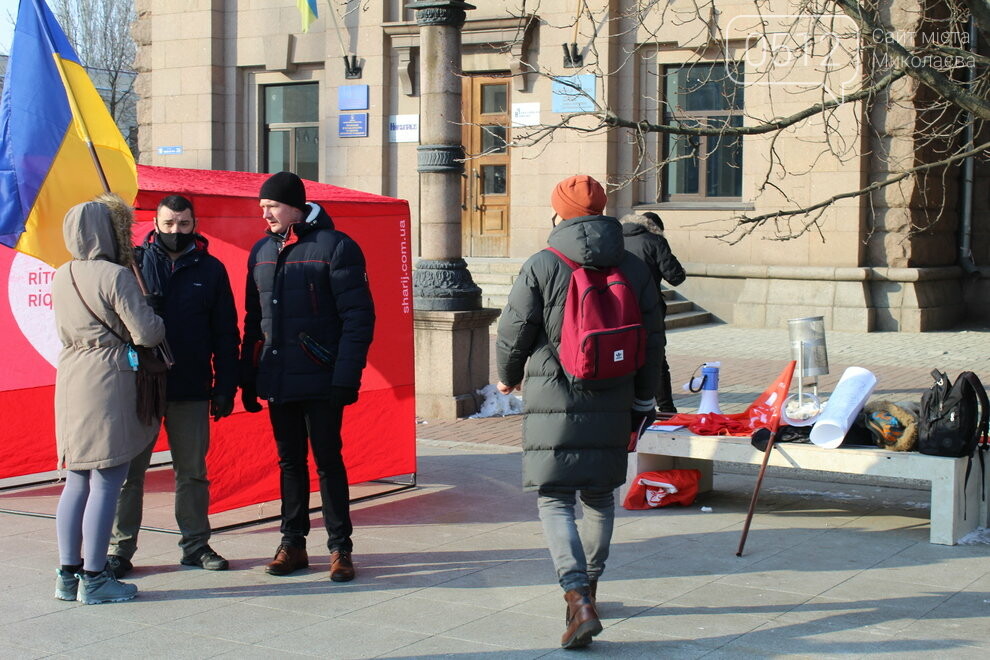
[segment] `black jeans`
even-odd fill
[[[655,393],[657,409],[663,412],[675,412],[676,410],[673,401],[673,396],[669,364],[664,356],[661,362],[660,368],[660,372]]]
[[[324,521],[328,536],[328,550],[352,551],[352,525],[349,512],[349,493],[346,471],[341,452],[342,447],[341,430],[343,408],[322,399],[269,405],[269,412],[278,453],[281,478],[281,531],[283,544],[302,548],[306,547],[306,536],[310,530],[309,503],[310,488],[307,438],[311,444],[318,474]]]

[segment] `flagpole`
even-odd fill
[[[38,15],[39,23],[43,28],[55,66],[61,79],[75,124],[82,138],[86,145],[105,193],[112,193],[110,185],[87,127],[84,116],[80,111],[71,86],[62,64],[61,59],[56,50],[55,44],[44,16],[40,14],[40,4],[36,1],[34,5]],[[146,282],[140,269],[133,258],[130,267],[136,279],[142,295],[146,296],[150,295]],[[160,345],[164,361],[170,367],[175,363],[167,340],[163,339]]]
[[[68,103],[78,129],[91,157],[95,170],[106,193],[112,193],[110,185],[87,127],[85,119],[78,106],[60,58],[56,52],[55,44],[44,16],[40,14],[40,6],[36,1],[35,8],[39,13],[39,23],[43,28],[55,66],[62,81]],[[148,295],[148,290],[142,274],[136,265],[132,262],[132,270],[137,278],[142,294]]]

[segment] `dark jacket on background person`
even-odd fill
[[[679,286],[686,278],[686,274],[682,266],[671,250],[662,230],[647,218],[638,214],[632,214],[622,217],[622,230],[625,242],[625,249],[642,259],[647,265],[659,289],[662,282],[666,281],[672,286]],[[666,302],[661,295],[661,305],[666,312]]]
[[[209,400],[214,393],[234,399],[239,375],[238,354],[240,339],[237,322],[237,315],[228,275],[223,263],[208,253],[208,240],[197,233],[194,247],[173,262],[165,250],[154,241],[155,232],[151,232],[141,247],[135,248],[135,258],[140,267],[150,294],[157,297],[155,306],[165,322],[167,337],[175,362],[168,375],[167,399],[171,401],[192,401]]]
[[[496,348],[500,382],[513,386],[524,380],[525,417],[523,432],[523,479],[525,488],[552,486],[579,489],[593,487],[615,488],[625,482],[631,411],[634,399],[653,400],[663,343],[663,317],[659,302],[658,291],[645,264],[624,249],[621,224],[612,216],[585,216],[563,221],[552,230],[547,243],[581,265],[602,267],[619,266],[637,294],[648,336],[646,362],[636,373],[602,383],[574,384],[562,368],[558,358],[564,307],[572,270],[552,252],[543,250],[530,257],[522,267],[500,319]]]
[[[270,232],[252,248],[248,262],[244,339],[242,350],[242,384],[255,385],[258,395],[273,403],[329,398],[331,386],[358,390],[373,335],[375,316],[363,253],[357,243],[344,233],[336,230],[330,216],[317,204],[309,203],[310,213],[304,220],[292,224],[284,237]]]

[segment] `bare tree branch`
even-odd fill
[[[887,53],[897,61],[902,62],[906,73],[924,84],[954,104],[983,119],[990,120],[990,103],[985,99],[972,94],[934,68],[924,63],[924,59],[914,56],[896,40],[882,24],[871,15],[863,11],[862,7],[854,0],[833,0],[844,12],[858,24],[863,32],[875,42],[876,46]],[[980,0],[972,0],[972,4],[979,4]]]

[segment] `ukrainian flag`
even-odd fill
[[[55,267],[71,259],[62,236],[63,218],[68,209],[106,191],[100,172],[104,174],[110,190],[132,203],[138,188],[133,155],[65,35],[43,0],[21,0],[0,105],[0,243],[35,257]]]
[[[297,0],[297,6],[301,15],[302,32],[307,32],[311,23],[318,18],[316,0]]]

